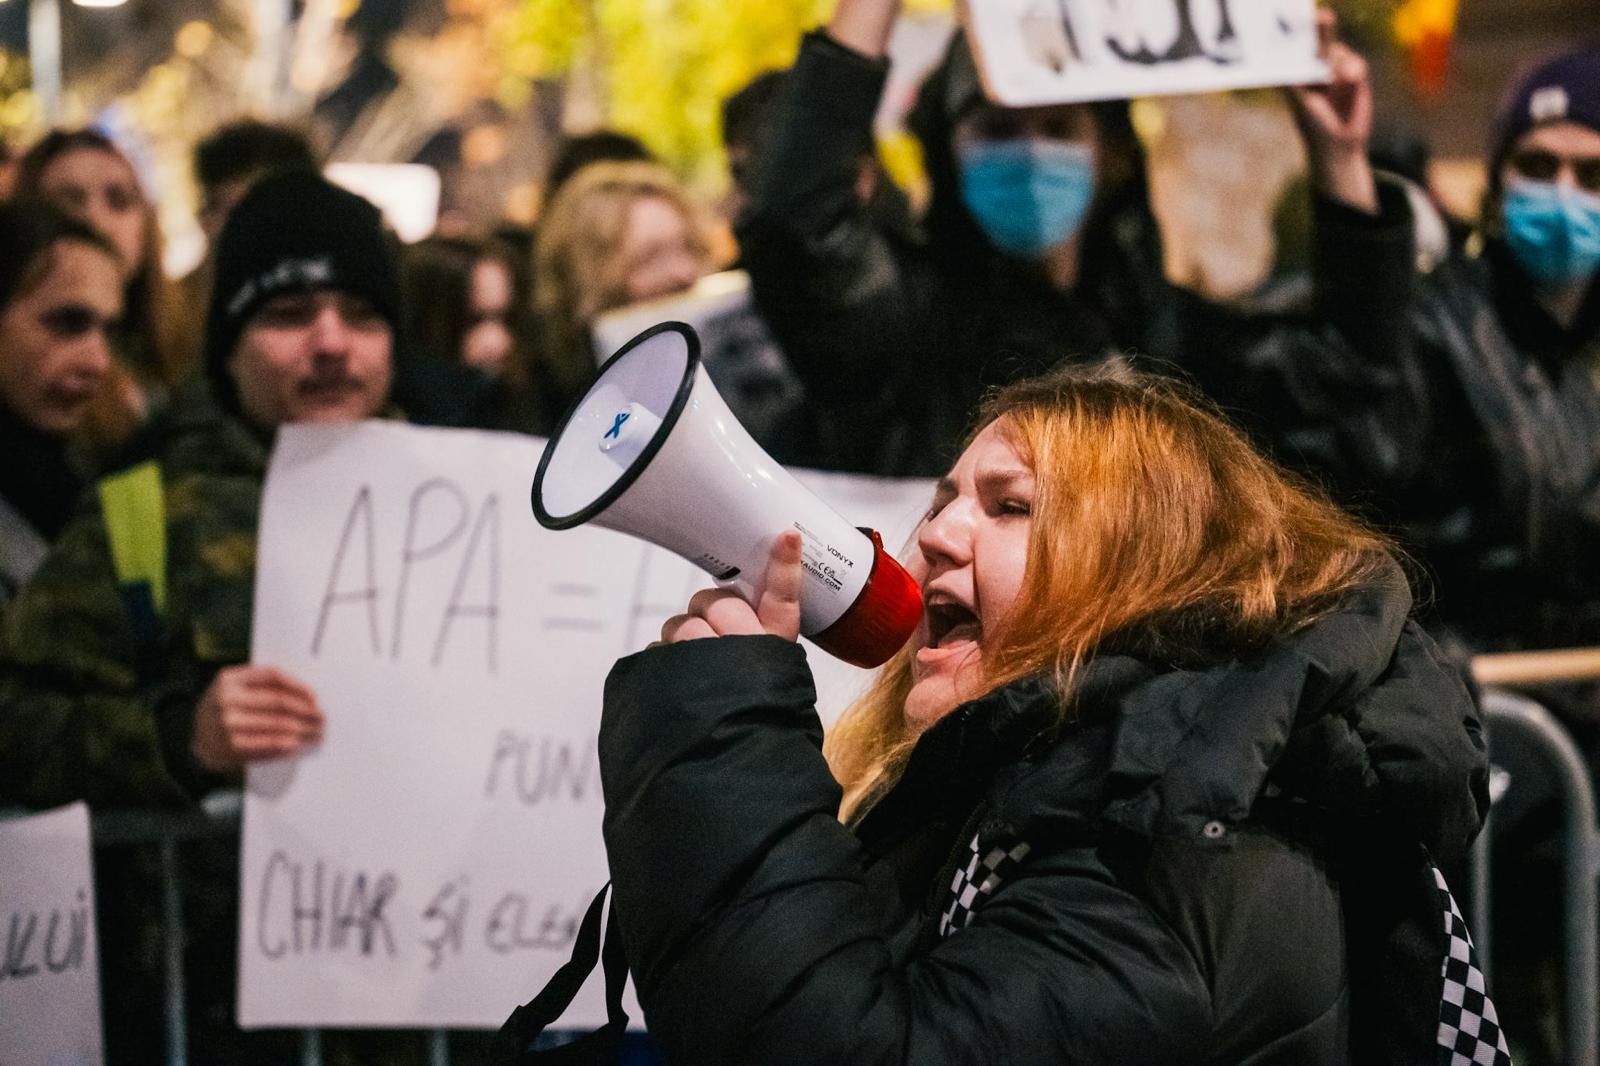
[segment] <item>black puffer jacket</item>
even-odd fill
[[[1100,358],[1112,350],[1166,354],[1167,287],[1162,279],[1158,230],[1147,206],[1141,173],[1104,190],[1084,233],[1080,282],[1071,293],[1052,288],[1036,264],[1001,254],[987,241],[962,204],[951,138],[956,110],[977,93],[976,73],[960,41],[924,88],[913,117],[933,189],[924,242],[882,224],[882,217],[857,198],[859,162],[873,151],[872,128],[889,64],[860,55],[819,32],[806,38],[757,161],[749,203],[737,229],[758,307],[806,388],[808,402],[822,423],[823,446],[813,465],[888,475],[941,475],[947,471],[985,388],[1042,372],[1067,359]],[[1114,127],[1111,108],[1102,124]]]
[[[1255,658],[1206,670],[1178,670],[1108,655],[1089,668],[1072,728],[1059,729],[1056,695],[1038,681],[1011,685],[955,711],[922,736],[903,779],[851,833],[834,818],[841,795],[822,758],[812,683],[799,647],[772,637],[726,638],[663,646],[620,661],[608,681],[600,751],[606,803],[605,833],[621,927],[648,1024],[670,1062],[790,1064],[1314,1064],[1431,1062],[1441,986],[1439,909],[1422,848],[1448,867],[1461,859],[1486,806],[1484,754],[1475,707],[1427,638],[1406,620],[1410,596],[1400,585],[1374,590]],[[953,878],[976,834],[979,849],[1025,841],[1032,849],[962,929],[940,936]]]

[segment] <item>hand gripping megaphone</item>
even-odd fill
[[[647,540],[685,558],[754,605],[762,592],[770,547],[779,535],[791,529],[802,534],[801,632],[830,654],[861,667],[879,666],[904,645],[920,619],[922,604],[919,586],[886,550],[877,532],[853,528],[766,454],[732,415],[702,366],[698,337],[689,326],[675,322],[659,325],[634,338],[604,364],[594,385],[565,417],[540,458],[531,493],[534,514],[545,529],[564,530],[590,522]]]

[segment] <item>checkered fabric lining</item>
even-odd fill
[[[965,927],[978,906],[998,889],[1031,850],[1027,842],[1001,843],[980,854],[978,835],[969,844],[970,854],[966,863],[957,868],[951,884],[951,895],[941,919],[939,931],[941,937]]]
[[[1448,948],[1442,967],[1444,982],[1437,1037],[1439,1066],[1513,1066],[1505,1034],[1500,1027],[1495,1006],[1487,994],[1484,976],[1478,965],[1469,930],[1441,871],[1433,866],[1434,879],[1438,890]]]

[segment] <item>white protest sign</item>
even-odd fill
[[[988,96],[997,103],[1014,107],[1309,83],[1327,79],[1326,68],[1318,58],[1315,0],[962,0],[962,17]]]
[[[103,1060],[97,948],[88,808],[80,803],[42,814],[0,821],[0,936],[4,936],[4,953],[0,960],[0,1063],[4,1066],[98,1066]]]
[[[328,180],[367,199],[381,210],[385,219],[404,243],[414,243],[431,235],[436,227],[442,195],[442,179],[437,169],[423,164],[391,163],[332,163],[325,168],[325,175]]]
[[[329,719],[322,745],[300,758],[251,769],[246,795],[242,866],[240,1023],[257,1026],[497,1026],[568,958],[577,921],[607,877],[596,749],[603,680],[616,658],[644,647],[709,577],[660,549],[596,527],[549,533],[533,520],[528,494],[543,442],[523,436],[371,424],[341,427],[289,427],[280,432],[267,481],[260,529],[252,660],[282,668],[309,683]],[[891,545],[904,543],[932,492],[928,483],[802,475],[852,522],[879,527]],[[822,703],[834,713],[865,684],[867,674],[812,651]],[[562,1020],[564,1026],[593,1027],[605,1020],[597,979]]]

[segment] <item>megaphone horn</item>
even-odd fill
[[[791,528],[802,534],[801,632],[829,653],[861,667],[879,666],[906,642],[920,618],[922,603],[917,583],[884,548],[878,533],[853,527],[792,477],[749,436],[713,386],[702,364],[698,337],[688,325],[671,321],[651,328],[629,342],[604,364],[595,383],[567,414],[542,454],[531,491],[533,512],[543,527],[560,531],[590,522],[647,540],[682,556],[754,605],[760,599],[771,544]]]

